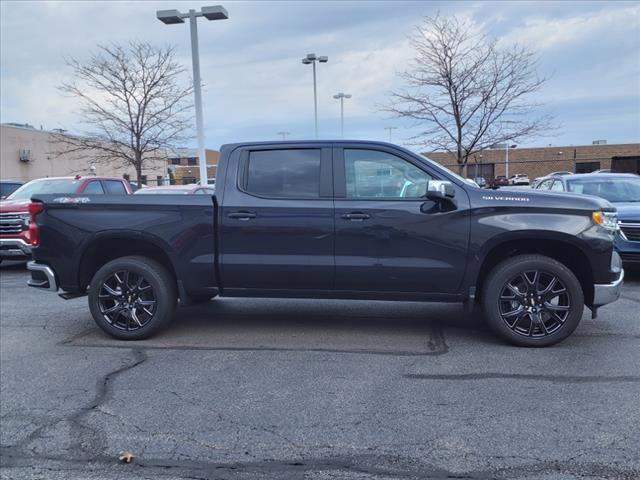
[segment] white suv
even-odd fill
[[[530,182],[527,174],[517,174],[510,177],[509,182],[510,185],[529,185]]]

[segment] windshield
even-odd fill
[[[135,192],[136,195],[159,194],[166,194],[183,195],[188,194],[192,191],[183,189],[163,189],[147,188],[145,189],[141,189]]]
[[[578,193],[593,195],[601,197],[613,203],[626,202],[640,202],[640,177],[636,178],[628,178],[612,177],[604,179],[577,179],[567,180],[568,191]]]
[[[35,194],[66,194],[75,193],[82,180],[68,179],[42,179],[29,182],[18,189],[6,198],[9,200],[28,200]]]

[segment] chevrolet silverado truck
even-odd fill
[[[87,294],[90,312],[99,327],[117,339],[142,339],[151,336],[171,320],[176,306],[205,301],[217,296],[333,298],[454,302],[464,302],[470,311],[481,311],[492,329],[507,341],[520,346],[547,346],[563,340],[575,330],[587,305],[595,316],[598,308],[619,298],[624,272],[613,246],[618,227],[615,208],[603,198],[554,192],[482,190],[421,155],[388,143],[349,141],[311,141],[228,144],[221,147],[215,195],[140,195],[117,197],[90,195],[34,195],[30,205],[32,254],[30,286],[57,292],[65,299]]]
[[[131,188],[126,180],[119,178],[90,176],[86,177],[77,175],[70,177],[50,177],[33,180],[21,186],[0,201],[0,260],[28,260],[31,256],[30,228],[29,227],[30,215],[28,211],[31,196],[36,194],[55,193],[74,193],[120,195],[132,194]]]

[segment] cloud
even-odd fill
[[[638,26],[640,22],[640,5],[633,5],[625,8],[606,8],[595,14],[591,13],[587,15],[583,14],[558,18],[546,16],[537,16],[525,19],[524,25],[517,25],[509,32],[500,38],[501,44],[507,45],[518,43],[533,47],[539,50],[543,50],[579,44],[593,38],[604,38],[613,34],[616,35],[621,30],[629,32],[638,39]]]
[[[212,22],[198,21],[206,133],[211,148],[230,141],[277,138],[276,131],[291,131],[291,138],[311,137],[313,133],[312,67],[300,64],[301,57],[310,52],[329,56],[329,63],[318,66],[318,98],[321,136],[339,136],[339,103],[331,97],[340,90],[354,96],[345,102],[345,125],[348,137],[387,139],[386,124],[404,127],[394,132],[395,139],[406,138],[419,130],[406,122],[389,119],[375,107],[385,101],[387,93],[401,84],[396,72],[404,70],[413,54],[406,38],[424,15],[455,13],[499,39],[504,46],[519,41],[540,51],[540,73],[553,77],[540,96],[551,113],[560,112],[568,135],[578,137],[584,131],[623,132],[628,140],[638,140],[639,135],[628,128],[629,116],[638,111],[640,64],[637,53],[640,49],[639,5],[621,2],[548,2],[542,11],[539,2],[319,2],[228,2],[229,20]],[[201,8],[201,1],[178,2],[1,2],[0,7],[0,82],[0,120],[26,122],[50,128],[79,125],[74,103],[60,95],[55,86],[70,73],[63,63],[64,56],[86,59],[96,44],[141,39],[160,45],[175,45],[178,60],[191,71],[188,25],[162,25],[155,17],[155,10]],[[579,109],[579,121],[568,113],[578,103],[586,108]]]

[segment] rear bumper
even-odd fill
[[[624,274],[624,270],[620,269],[618,278],[611,283],[607,284],[594,284],[594,292],[593,307],[599,307],[614,302],[620,297],[621,289],[623,284]]]
[[[31,272],[31,277],[27,283],[29,286],[56,292],[58,291],[58,284],[56,280],[55,272],[48,266],[43,264],[39,264],[34,261],[30,261],[27,265],[28,270]]]
[[[23,258],[31,256],[31,245],[21,238],[0,238],[0,258],[9,259]]]

